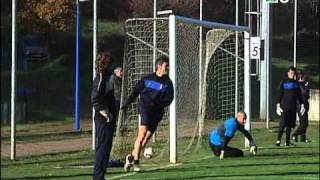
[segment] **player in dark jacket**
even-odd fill
[[[109,159],[110,154],[112,146],[113,134],[115,130],[115,125],[116,123],[114,119],[115,111],[115,102],[113,90],[111,87],[110,82],[111,73],[107,71],[108,67],[111,62],[111,58],[108,54],[104,53],[100,53],[97,55],[96,66],[96,71],[97,73],[94,79],[91,97],[92,104],[94,108],[95,112],[94,118],[96,131],[96,139],[97,144],[96,148],[94,168],[93,175],[93,180],[104,180],[104,177]]]
[[[294,128],[296,124],[296,110],[297,102],[298,100],[301,105],[300,112],[302,115],[306,112],[305,111],[304,103],[302,98],[300,89],[299,84],[294,78],[296,70],[294,67],[290,66],[287,73],[287,78],[283,80],[282,81],[280,85],[280,92],[277,101],[277,108],[276,112],[281,118],[279,125],[279,129],[276,144],[278,146],[280,146],[281,142],[281,138],[284,131],[284,128],[286,128],[286,141],[285,146],[289,146],[293,145],[290,141],[291,128]]]
[[[121,92],[122,80],[122,68],[120,67],[116,67],[112,76],[111,77],[111,85],[114,92],[115,102],[116,111],[115,112],[116,115],[115,120],[116,118],[117,120],[120,107]]]
[[[127,155],[125,164],[124,169],[127,173],[132,166],[134,171],[140,171],[139,163],[139,159],[141,150],[147,143],[151,136],[155,131],[164,114],[164,108],[170,105],[173,99],[174,95],[173,85],[172,82],[168,76],[169,64],[169,60],[166,56],[162,56],[156,60],[156,72],[148,75],[141,79],[134,88],[132,92],[121,108],[124,111],[132,101],[133,102],[138,95],[140,95],[139,102],[139,107],[140,123],[138,131],[138,135],[136,139],[134,144],[134,148],[131,154]]]
[[[248,131],[244,129],[244,125],[246,121],[246,113],[242,111],[241,111],[237,113],[237,117],[236,118],[232,117],[228,118],[224,123],[217,128],[213,128],[210,134],[209,135],[209,144],[214,155],[219,156],[221,160],[225,157],[242,157],[243,155],[243,151],[239,149],[231,147],[228,146],[229,141],[233,138],[237,130],[238,130],[244,134],[246,138],[250,141],[250,153],[256,154],[257,152],[257,147],[251,135]]]
[[[298,141],[298,137],[300,134],[300,140],[301,142],[305,142],[307,143],[311,141],[306,138],[306,133],[308,125],[308,116],[309,104],[308,100],[310,96],[309,95],[309,85],[308,80],[307,82],[304,75],[301,71],[298,75],[298,79],[299,85],[301,92],[306,111],[304,114],[301,114],[299,110],[298,112],[299,120],[299,126],[293,134],[292,137],[292,139],[296,142]],[[301,108],[301,106],[298,102],[298,108]]]

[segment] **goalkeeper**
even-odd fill
[[[248,131],[244,129],[244,124],[246,123],[246,119],[247,117],[245,112],[243,111],[239,111],[236,118],[232,117],[227,119],[224,123],[217,128],[213,128],[210,134],[209,135],[209,144],[211,148],[214,155],[219,156],[221,160],[225,157],[242,157],[244,154],[242,150],[227,146],[230,141],[234,136],[237,130],[241,131],[250,142],[250,153],[256,154],[257,152],[257,147],[251,135]]]
[[[287,73],[287,77],[283,80],[282,81],[280,85],[280,92],[278,97],[276,106],[277,106],[276,112],[281,118],[279,125],[278,135],[277,137],[276,146],[280,146],[281,142],[281,138],[285,128],[286,128],[286,139],[285,146],[291,146],[293,145],[290,141],[291,128],[294,128],[296,124],[296,113],[297,101],[299,101],[300,105],[300,112],[301,116],[303,116],[305,112],[305,108],[300,89],[299,84],[294,78],[296,70],[294,67],[290,66],[288,69]]]
[[[139,108],[140,122],[138,130],[138,135],[135,141],[133,150],[131,154],[127,155],[126,162],[124,166],[124,171],[128,172],[132,166],[134,171],[140,171],[139,162],[139,158],[141,150],[147,143],[152,134],[154,133],[159,123],[163,116],[164,112],[164,108],[170,105],[173,99],[174,95],[173,85],[172,82],[168,76],[169,64],[169,60],[166,56],[162,56],[156,60],[156,72],[148,75],[141,79],[134,88],[132,92],[121,108],[121,110],[126,110],[129,104],[132,103],[137,96],[140,95],[139,104]]]

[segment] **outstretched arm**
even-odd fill
[[[143,79],[139,81],[133,89],[133,90],[126,100],[125,101],[121,107],[122,110],[126,110],[129,105],[133,102],[140,93],[144,86],[143,81]]]

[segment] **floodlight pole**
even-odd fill
[[[294,0],[294,36],[293,34],[294,38],[294,56],[293,61],[294,59],[294,67],[298,66],[297,65],[296,63],[297,55],[297,0]]]
[[[16,132],[15,117],[15,97],[16,87],[15,89],[16,81],[15,71],[16,69],[16,0],[12,0],[12,45],[11,49],[12,53],[12,58],[11,77],[11,145],[10,158],[11,160],[15,160],[16,154],[16,143],[15,136]]]
[[[75,112],[74,127],[74,131],[79,132],[80,132],[80,128],[79,111],[79,62],[80,56],[79,58],[80,36],[80,0],[76,0],[76,66],[75,73],[76,71],[75,78]]]

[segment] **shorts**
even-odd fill
[[[281,117],[280,126],[283,127],[287,127],[294,128],[296,124],[296,109],[284,109],[282,114]]]
[[[164,112],[164,110],[162,109],[157,109],[153,108],[153,109],[140,108],[140,125],[142,125],[147,126],[148,130],[152,133],[154,133],[157,127],[163,116]]]

